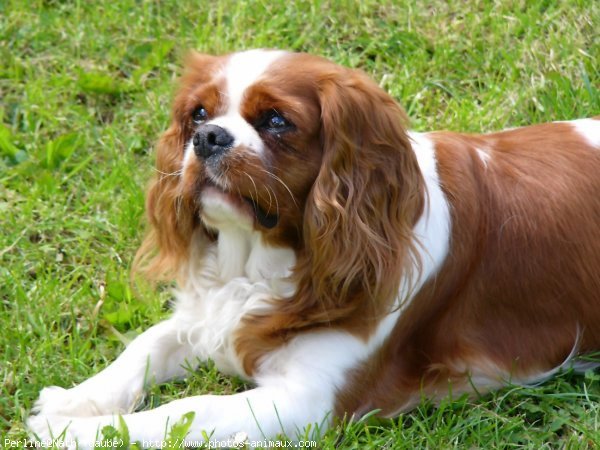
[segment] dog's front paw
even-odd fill
[[[71,419],[62,416],[35,415],[28,418],[26,424],[31,436],[32,443],[35,443],[35,446],[41,448],[57,448],[63,450],[70,450],[78,448],[76,442],[69,430],[71,423]]]
[[[103,445],[107,442],[102,441],[102,431],[106,425],[114,426],[114,419],[110,416],[88,417],[73,417],[39,414],[28,417],[26,423],[32,442],[36,448],[57,448],[63,450],[90,450],[95,448],[98,444]],[[123,442],[114,442],[118,444],[123,444]]]
[[[100,416],[110,414],[119,414],[127,412],[129,408],[139,400],[132,390],[116,390],[86,382],[69,390],[55,386],[47,387],[42,390],[38,399],[33,406],[33,413],[54,416],[85,417]]]
[[[78,388],[66,389],[56,386],[43,388],[33,407],[33,413],[49,416],[59,416],[86,417],[102,415],[109,412],[108,410],[106,399],[102,400],[96,399],[92,396]]]

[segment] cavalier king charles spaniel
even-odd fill
[[[157,144],[157,176],[146,195],[150,230],[137,256],[136,268],[154,279],[177,280],[173,317],[140,334],[108,368],[71,389],[43,388],[27,425],[40,438],[62,434],[88,449],[102,426],[125,422],[131,439],[145,447],[158,446],[169,426],[189,412],[194,412],[188,436],[191,443],[234,436],[255,440],[285,435],[292,439],[325,429],[340,418],[360,416],[374,410],[389,418],[413,407],[425,396],[435,402],[449,395],[482,393],[509,383],[531,383],[548,377],[567,364],[585,368],[577,357],[600,349],[600,117],[537,125],[487,134],[407,131],[404,110],[365,74],[307,54],[268,50],[254,50],[222,56],[190,54],[173,107],[171,125]],[[185,377],[189,370],[210,359],[221,372],[241,376],[256,387],[233,395],[201,395],[179,399],[150,410],[134,412],[148,384]]]

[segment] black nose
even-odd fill
[[[216,125],[203,125],[193,137],[194,151],[198,158],[203,159],[207,159],[213,156],[221,154],[232,147],[234,139],[225,129]]]

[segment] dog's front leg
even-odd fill
[[[284,435],[291,439],[302,438],[302,431],[309,424],[314,432],[316,428],[323,430],[327,429],[333,404],[332,400],[333,394],[308,390],[298,386],[282,384],[278,386],[262,386],[246,392],[225,396],[205,395],[176,400],[155,409],[121,416],[122,420],[126,423],[131,442],[139,442],[143,448],[159,448],[164,445],[165,435],[171,426],[189,412],[194,412],[194,418],[185,445],[200,446],[209,437],[211,448],[231,448],[235,439],[256,441],[273,438],[279,435]],[[41,439],[58,436],[66,430],[63,439],[66,448],[91,449],[97,436],[101,436],[101,429],[109,424],[117,428],[121,425],[118,416],[79,417],[71,418],[52,416],[39,416],[30,421],[30,426],[35,429]],[[184,443],[180,441],[177,445],[183,448]]]
[[[145,448],[159,447],[171,425],[188,412],[194,412],[194,419],[187,439],[190,444],[197,444],[209,436],[211,440],[220,441],[219,446],[224,448],[224,442],[236,434],[255,441],[283,434],[292,439],[301,437],[304,429],[310,425],[313,431],[316,425],[322,432],[328,427],[335,404],[337,391],[342,387],[346,379],[346,373],[367,355],[369,347],[361,340],[343,332],[324,332],[299,338],[265,358],[255,378],[258,388],[228,396],[205,395],[176,400],[152,410],[123,415],[131,440],[141,442]],[[66,428],[68,442],[79,441],[79,449],[89,448],[95,436],[106,425],[119,426],[119,416],[107,415],[95,417],[82,417],[36,416],[30,422],[30,428],[42,437],[57,436]]]
[[[65,389],[55,386],[44,388],[32,411],[40,416],[67,416],[74,417],[93,416],[129,412],[141,398],[145,384],[154,382],[158,383],[185,375],[185,365],[195,363],[191,345],[180,336],[181,332],[175,319],[169,319],[152,327],[133,340],[115,362],[99,373],[71,389]]]

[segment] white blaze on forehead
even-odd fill
[[[226,81],[226,94],[228,98],[228,114],[239,111],[245,91],[252,85],[257,82],[271,64],[277,59],[284,55],[285,51],[261,50],[252,50],[244,52],[238,53],[231,56],[224,69],[224,74]]]
[[[286,53],[282,51],[264,50],[252,50],[232,55],[224,67],[221,75],[225,78],[225,90],[221,93],[226,109],[224,114],[207,122],[222,127],[234,137],[233,147],[243,146],[248,150],[257,154],[263,154],[263,143],[259,135],[252,125],[247,122],[241,115],[240,109],[247,89],[258,81],[272,63]]]

